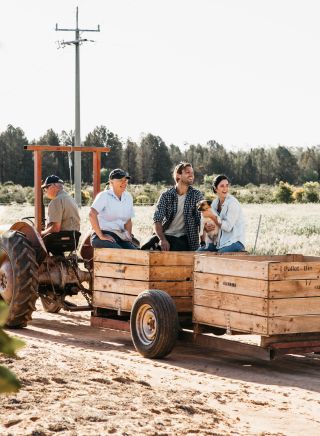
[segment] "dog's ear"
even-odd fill
[[[205,200],[208,204],[210,207],[212,204],[212,200],[208,199],[206,200]]]

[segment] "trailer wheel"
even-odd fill
[[[51,313],[58,313],[62,308],[63,307],[60,302],[58,302],[46,295],[40,295],[40,299],[43,307],[46,312]]]
[[[27,239],[22,233],[10,230],[6,232],[1,236],[0,243],[0,295],[5,302],[9,305],[9,315],[6,324],[7,327],[18,328],[26,327],[28,322],[31,318],[32,313],[35,309],[35,303],[37,298],[38,282],[38,265],[36,261],[36,255],[34,250]]]
[[[137,351],[145,357],[152,358],[162,358],[169,354],[172,350],[175,344],[178,334],[178,317],[175,305],[171,297],[166,293],[160,290],[149,290],[141,293],[135,301],[132,309],[130,321],[132,340]]]

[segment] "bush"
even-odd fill
[[[143,195],[138,195],[135,199],[135,203],[138,204],[150,204],[150,198],[146,195],[141,194]]]
[[[90,193],[86,190],[81,190],[81,204],[84,205],[88,205],[91,201],[91,197]],[[75,194],[74,190],[68,193],[74,198]],[[47,203],[44,201],[45,205]],[[45,198],[43,199],[45,200]]]
[[[304,193],[303,197],[305,202],[310,202],[315,203],[319,201],[319,183],[317,182],[307,182],[303,184]]]
[[[165,189],[165,186],[161,184],[157,184],[153,185],[149,184],[144,184],[146,185],[129,185],[128,190],[132,195],[135,203],[137,203],[137,200],[138,196],[142,195],[146,195],[149,199],[148,203],[152,204],[156,203],[159,197],[161,192]]]
[[[303,203],[304,201],[304,189],[302,188],[296,188],[293,193],[292,196],[295,202],[298,203]]]
[[[289,203],[293,202],[293,198],[292,196],[293,192],[293,188],[289,183],[280,181],[277,187],[276,188],[274,195],[276,202],[281,203]]]
[[[0,393],[12,393],[16,392],[20,389],[21,385],[19,381],[13,373],[8,369],[6,367],[0,366]],[[21,340],[9,336],[0,328],[0,352],[8,356],[12,357],[16,357],[15,353],[17,349],[23,346],[24,344]],[[3,326],[7,318],[8,308],[4,302],[0,301],[0,327]]]

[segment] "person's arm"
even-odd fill
[[[48,208],[48,223],[45,229],[41,232],[41,236],[45,236],[49,234],[54,233],[60,232],[61,228],[61,224],[63,215],[63,205],[60,199],[56,198],[50,202]]]
[[[45,230],[41,232],[41,235],[42,237],[47,235],[48,234],[53,233],[60,232],[61,228],[61,223],[59,222],[52,222],[50,223],[49,223]]]
[[[209,217],[216,223],[216,225],[226,232],[231,232],[233,228],[239,217],[240,209],[241,206],[236,202],[232,202],[232,203],[228,205],[228,208],[225,216],[224,216],[222,220],[221,218],[216,216],[211,209],[207,211],[204,212],[204,216]],[[210,231],[212,225],[208,224],[205,227],[206,230]]]
[[[158,237],[159,237],[161,249],[163,251],[169,251],[170,249],[170,245],[167,239],[166,239],[165,235],[163,231],[163,227],[161,223],[159,222],[155,222],[154,225],[155,232]]]
[[[89,219],[93,230],[99,238],[101,240],[106,240],[111,242],[115,242],[113,238],[109,235],[106,235],[102,233],[98,220],[98,214],[97,210],[91,207],[90,210],[89,215]]]
[[[163,229],[162,222],[166,215],[166,209],[167,211],[165,193],[162,193],[160,196],[156,206],[156,208],[153,219],[154,223],[154,230],[157,236],[159,237],[161,249],[163,251],[169,251],[170,249],[170,245],[165,236]]]
[[[128,234],[128,235],[132,240],[132,220],[130,219],[124,224],[124,228],[125,230]]]
[[[236,201],[235,201],[228,205],[228,209],[226,214],[221,221],[220,228],[226,232],[231,232],[235,224],[239,218],[241,208],[240,204]]]

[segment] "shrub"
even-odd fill
[[[15,353],[17,349],[23,346],[24,344],[21,340],[8,336],[1,328],[5,323],[6,319],[7,319],[8,309],[4,302],[0,301],[0,348],[0,352],[6,355],[12,357],[16,357]],[[20,389],[21,385],[19,381],[13,373],[8,369],[6,367],[0,366],[0,393],[11,393],[16,392]]]
[[[90,203],[91,202],[91,198],[90,193],[86,190],[81,190],[81,203],[82,205],[86,205]],[[75,194],[74,190],[68,193],[74,198]],[[45,201],[43,202],[46,203]],[[43,199],[45,200],[45,198]]]
[[[11,201],[11,195],[7,188],[3,188],[1,189],[0,190],[0,204],[9,204]]]
[[[292,196],[293,192],[293,188],[290,184],[286,182],[280,181],[277,187],[276,188],[274,195],[276,202],[281,203],[289,203],[293,202],[293,198]]]
[[[104,182],[106,182],[108,180],[109,170],[105,169],[107,168],[102,168],[100,172],[101,181]]]
[[[212,187],[213,181],[216,176],[217,175],[204,175],[204,177],[203,184],[207,187]]]
[[[302,188],[296,188],[293,193],[292,196],[295,202],[298,203],[303,203],[304,201],[304,189]]]
[[[138,204],[150,204],[150,198],[146,195],[141,194],[143,195],[138,195],[135,199],[135,203]]]
[[[216,196],[212,191],[206,191],[204,194],[205,199],[213,201],[211,200],[213,200],[217,197]]]
[[[319,183],[317,182],[307,182],[303,184],[304,191],[304,195],[303,197],[305,202],[310,202],[315,203],[319,201]]]
[[[21,188],[22,189],[17,189],[13,192],[12,197],[12,201],[18,203],[18,204],[22,204],[26,202],[26,196],[25,191]]]

